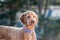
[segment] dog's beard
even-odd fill
[[[32,23],[31,20],[27,20],[26,22],[28,27],[29,26],[35,25],[35,23]]]
[[[30,24],[30,20],[27,20],[26,22],[29,27]]]

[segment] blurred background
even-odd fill
[[[36,28],[37,40],[60,40],[60,0],[0,0],[0,25],[9,26],[22,27],[23,26],[19,19],[19,16],[24,12],[28,10],[34,10],[32,11],[36,12],[37,16],[38,14],[39,22],[36,26]]]

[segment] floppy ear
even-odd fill
[[[25,15],[24,14],[20,16],[20,19],[23,24],[26,23],[24,21],[24,17]]]
[[[37,24],[39,22],[38,17],[39,16],[36,16]]]
[[[39,16],[35,13],[31,14],[36,18],[36,24],[39,22],[38,17]]]

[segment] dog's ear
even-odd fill
[[[20,16],[20,19],[23,24],[24,24],[24,17],[25,15],[24,14]]]

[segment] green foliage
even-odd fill
[[[57,23],[60,23],[60,19],[59,19],[55,21],[59,22]]]

